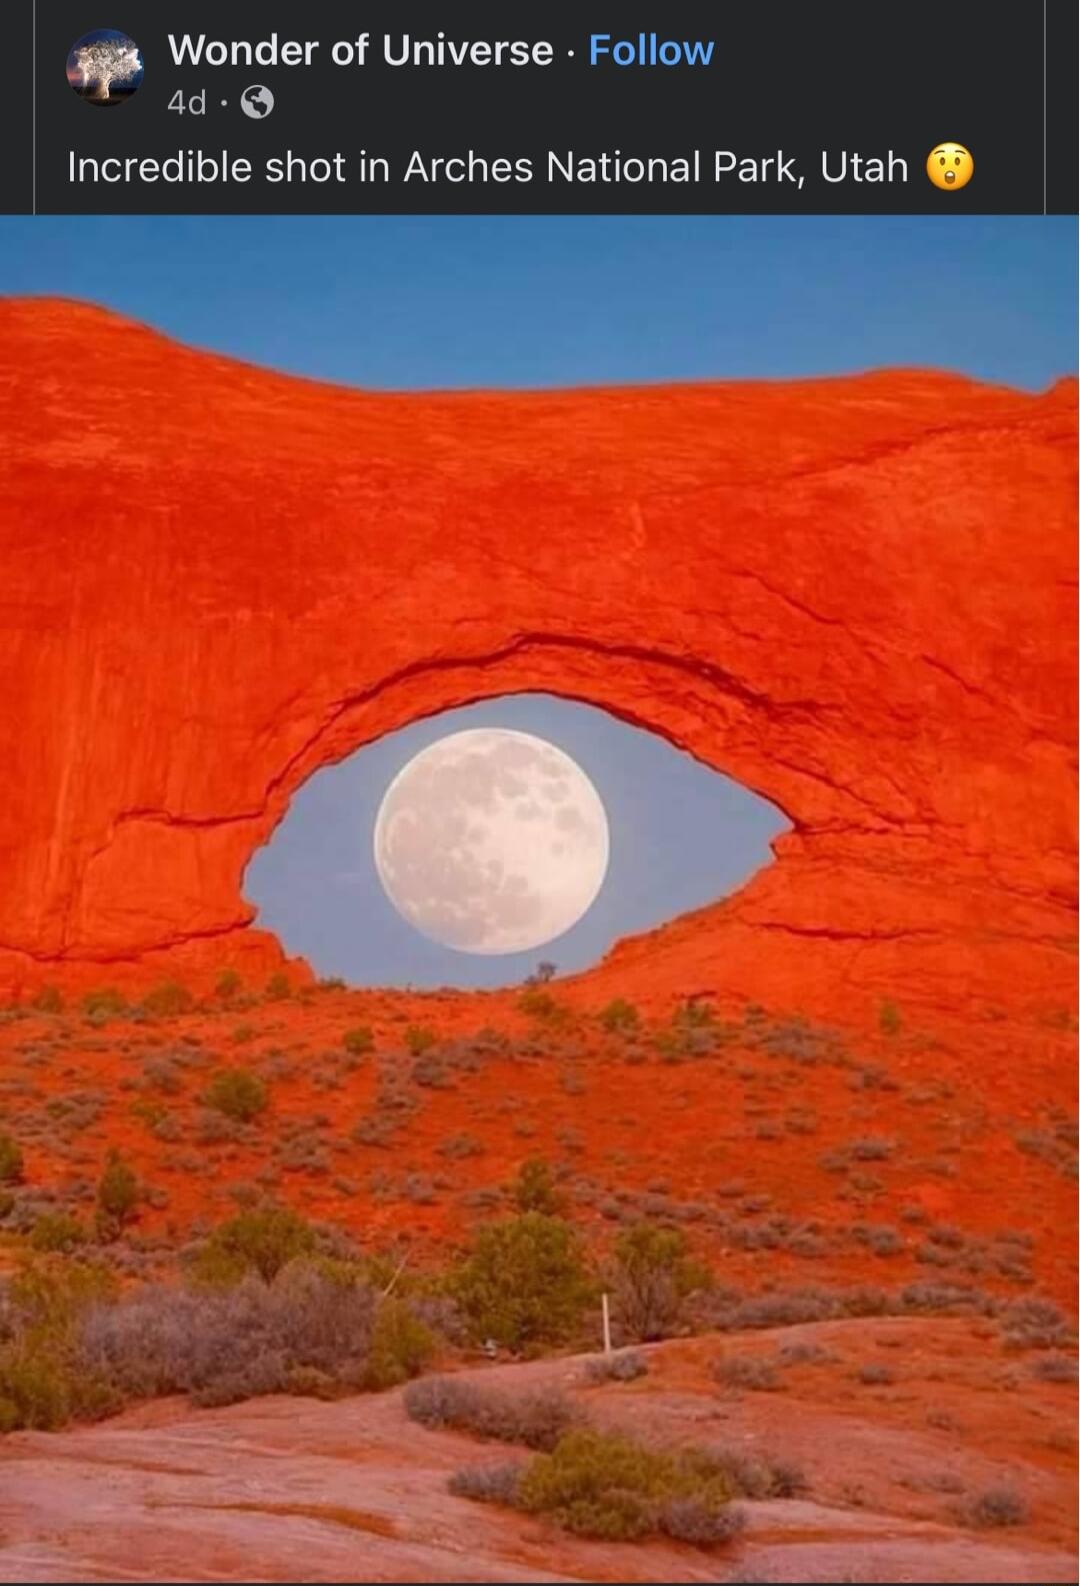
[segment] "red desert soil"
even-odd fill
[[[674,1543],[622,1544],[579,1542],[542,1521],[449,1496],[446,1479],[463,1466],[503,1461],[511,1450],[454,1433],[425,1431],[406,1418],[399,1391],[329,1404],[294,1398],[261,1399],[220,1411],[195,1411],[174,1400],[136,1409],[106,1424],[53,1435],[20,1432],[0,1441],[0,1579],[7,1581],[230,1580],[289,1581],[891,1581],[1042,1582],[1075,1580],[1075,1503],[1070,1466],[1075,1440],[1069,1388],[1033,1381],[978,1322],[895,1319],[814,1324],[775,1332],[667,1343],[647,1349],[651,1372],[634,1385],[583,1387],[580,1359],[483,1368],[469,1374],[513,1388],[553,1383],[568,1388],[597,1423],[641,1434],[782,1456],[801,1464],[810,1488],[800,1499],[744,1504],[750,1524],[740,1541],[710,1552]],[[709,1369],[722,1353],[765,1358],[795,1343],[818,1346],[825,1358],[783,1369],[783,1391],[734,1393],[716,1386]],[[964,1520],[966,1505],[1004,1484],[1028,1506],[1025,1522],[1008,1530],[981,1530]],[[864,1386],[857,1373],[870,1362],[891,1367],[891,1385]]]
[[[120,1016],[95,1029],[80,1012],[0,1020],[0,1109],[23,1146],[27,1187],[91,1212],[94,1183],[110,1145],[118,1145],[150,1194],[129,1237],[145,1269],[202,1219],[230,1216],[246,1194],[277,1195],[310,1216],[348,1227],[368,1249],[407,1239],[424,1255],[443,1256],[477,1219],[509,1208],[504,1191],[524,1159],[539,1155],[556,1166],[573,1216],[601,1243],[628,1217],[657,1214],[678,1219],[720,1278],[757,1288],[764,1282],[963,1282],[1012,1298],[1037,1290],[1071,1305],[1075,1292],[1075,1144],[1070,1123],[1072,1032],[1044,1022],[986,1020],[940,1031],[904,1022],[896,1033],[841,1031],[720,1006],[721,1043],[703,1057],[656,1050],[652,1032],[639,1039],[605,1034],[580,982],[554,983],[549,992],[570,1010],[565,1029],[528,1018],[514,993],[424,994],[328,990],[139,1022]],[[267,1084],[268,1110],[250,1126],[228,1126],[201,1101],[215,1071],[243,1067]],[[414,1059],[405,1049],[406,1032],[419,1026],[439,1035],[438,1045]],[[342,1046],[345,1032],[370,1027],[376,1051],[354,1058]],[[483,1026],[506,1033],[507,1050],[488,1045]]]

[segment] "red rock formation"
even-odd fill
[[[191,350],[114,315],[68,302],[0,303],[0,532],[4,572],[0,986],[18,993],[45,981],[145,980],[233,965],[262,973],[282,960],[240,893],[244,867],[312,772],[414,718],[492,695],[537,688],[588,701],[659,733],[779,804],[793,823],[771,865],[734,898],[618,948],[596,975],[640,988],[716,989],[830,1014],[886,996],[962,1008],[985,1003],[1057,1010],[1072,999],[1073,476],[1076,388],[1065,383],[1038,397],[942,374],[899,370],[838,379],[520,394],[386,395],[326,387]]]

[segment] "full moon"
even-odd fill
[[[382,886],[398,912],[423,935],[458,951],[489,955],[528,951],[553,940],[574,925],[593,903],[603,883],[610,855],[607,813],[592,783],[573,759],[548,741],[518,730],[483,728],[454,733],[420,751],[394,778],[383,797],[374,826],[374,860]]]

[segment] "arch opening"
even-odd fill
[[[244,897],[258,909],[255,926],[273,931],[288,953],[303,956],[318,975],[366,985],[480,988],[518,984],[545,961],[562,974],[584,970],[599,962],[614,945],[732,894],[773,860],[772,844],[791,824],[777,806],[654,733],[596,705],[534,690],[502,695],[445,710],[387,732],[311,775],[297,790],[268,841],[253,854],[244,875]],[[503,907],[486,893],[478,866],[500,864],[529,893],[540,893],[566,856],[548,860],[539,852],[547,839],[558,849],[561,837],[514,770],[510,806],[472,793],[459,767],[448,784],[428,781],[423,804],[407,812],[414,819],[431,809],[435,846],[453,829],[457,858],[448,875],[432,844],[419,847],[403,900],[394,905],[372,839],[388,788],[434,746],[463,733],[529,735],[567,756],[595,791],[606,815],[609,860],[594,898],[570,924],[521,950],[486,945],[484,926],[450,946],[434,912],[425,864],[438,870],[441,884],[459,892],[467,909]],[[580,788],[570,793],[570,825],[585,795]],[[515,941],[488,929],[488,940]],[[523,898],[526,914],[536,898]]]

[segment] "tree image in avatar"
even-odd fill
[[[139,85],[143,72],[142,54],[134,41],[125,35],[102,30],[97,33],[87,35],[73,46],[68,59],[68,77],[72,87],[87,101],[96,104],[115,104],[129,97]]]

